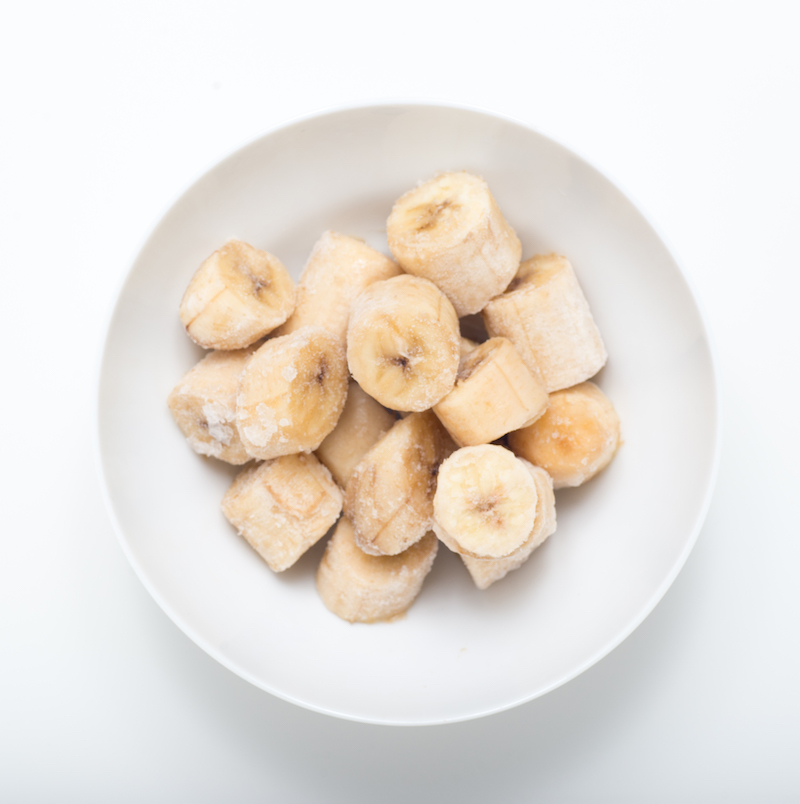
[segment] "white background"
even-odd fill
[[[11,802],[363,802],[492,801],[515,802],[786,802],[800,800],[800,508],[796,487],[800,478],[800,334],[800,18],[790,2],[439,3],[414,1],[384,6],[346,0],[337,4],[265,3],[15,4],[2,10],[0,165],[0,331],[5,349],[2,392],[3,496],[0,550],[0,800]],[[95,375],[107,314],[138,246],[168,205],[198,174],[246,140],[299,115],[339,105],[385,99],[460,102],[513,116],[570,146],[618,182],[649,214],[691,276],[705,307],[716,343],[724,417],[721,471],[707,522],[686,567],[651,616],[611,655],[568,685],[517,709],[474,722],[427,728],[389,728],[340,721],[292,706],[252,687],[211,660],[167,619],[129,568],[104,509],[93,448]]]

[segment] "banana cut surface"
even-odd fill
[[[274,572],[280,572],[290,567],[329,530],[338,518],[342,508],[342,494],[329,472],[313,455],[297,454],[278,458],[244,469],[234,480],[222,501],[222,510],[227,519],[259,554]]]
[[[424,580],[432,567],[438,548],[438,541],[433,533],[428,533],[420,540],[400,554],[391,556],[375,556],[364,553],[357,545],[353,525],[347,517],[342,517],[328,543],[316,576],[316,585],[321,598],[329,610],[341,618],[350,622],[369,623],[388,620],[397,617],[408,609],[420,592]]]
[[[521,244],[515,232],[504,218],[484,179],[465,172],[443,174],[409,191],[396,202],[387,221],[388,242],[392,253],[406,272],[432,280],[448,296],[460,317],[480,311],[490,299],[503,291],[512,279],[519,265],[521,254]]]
[[[204,261],[190,282],[181,302],[179,312],[180,318],[192,340],[207,349],[230,350],[245,348],[274,330],[287,319],[295,307],[296,295],[294,283],[285,267],[276,257],[239,240],[231,239],[221,248]]]

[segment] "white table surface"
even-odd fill
[[[0,578],[0,802],[428,802],[784,802],[800,800],[800,494],[800,381],[800,16],[790,2],[439,3],[416,0],[387,7],[345,0],[337,4],[187,3],[7,5],[3,13],[0,214],[2,245],[0,328],[6,352],[2,399],[4,460]],[[707,311],[717,348],[724,417],[721,471],[706,524],[683,572],[649,618],[607,658],[566,686],[519,708],[477,721],[429,728],[378,727],[338,720],[297,708],[247,684],[203,653],[159,610],[126,562],[103,504],[93,447],[95,375],[107,315],[124,275],[143,238],[173,199],[202,171],[241,143],[296,116],[330,107],[385,98],[451,101],[511,115],[572,147],[606,173],[643,206],[689,272]]]

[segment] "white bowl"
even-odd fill
[[[713,363],[703,318],[680,267],[641,212],[605,177],[564,147],[516,122],[471,109],[424,105],[386,105],[347,109],[304,119],[269,133],[231,155],[199,179],[164,216],[132,266],[109,325],[99,384],[99,447],[109,504],[123,548],[145,586],[179,627],[220,663],[264,690],[311,709],[351,719],[388,724],[434,724],[484,716],[535,698],[575,677],[618,645],[649,613],[677,575],[697,537],[709,500],[717,463],[718,415]],[[285,573],[276,576],[224,520],[219,503],[236,469],[192,453],[174,423],[165,404],[168,392],[203,353],[185,336],[176,311],[185,286],[200,262],[232,235],[275,253],[297,278],[318,235],[327,228],[355,235],[386,252],[385,221],[395,198],[438,172],[463,169],[483,176],[523,244],[524,256],[553,250],[568,255],[583,286],[611,357],[597,380],[620,414],[624,443],[608,470],[580,489],[557,492],[558,530],[520,569],[486,591],[477,591],[457,556],[442,548],[422,593],[405,618],[389,624],[351,625],[330,614],[317,596],[313,580],[321,543]]]

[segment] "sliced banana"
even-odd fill
[[[351,373],[368,394],[390,409],[401,411],[421,411],[429,409],[452,389],[459,363],[459,337],[458,320],[452,305],[441,291],[430,281],[410,275],[402,275],[370,285],[353,303],[347,335],[347,358]]]
[[[459,353],[460,359],[462,359],[471,352],[478,347],[478,343],[465,337],[461,336],[460,339],[460,348]]]
[[[268,334],[288,318],[295,306],[296,294],[294,283],[286,269],[275,256],[232,238],[202,264],[191,280],[181,302],[179,314],[189,336],[197,343],[207,349],[232,350],[244,348]]]
[[[521,244],[513,229],[505,220],[485,182],[481,179],[465,172],[440,175],[408,192],[395,203],[387,222],[388,243],[392,253],[406,272],[432,280],[448,296],[460,316],[479,312],[490,299],[503,291],[512,279],[519,265],[521,254]]]
[[[330,529],[340,514],[342,506],[342,494],[329,472],[313,455],[298,454],[281,457],[247,468],[237,476],[223,498],[222,507],[224,515],[275,572],[280,572],[291,566]]]
[[[479,558],[498,558],[509,557],[521,549],[529,537],[534,525],[538,496],[534,479],[526,465],[510,451],[497,445],[482,445],[459,449],[441,464],[433,503],[434,515],[433,531],[454,552]]]
[[[289,319],[277,330],[276,335],[288,334],[308,325],[321,326],[336,335],[344,346],[350,309],[355,298],[368,286],[374,282],[390,278],[401,273],[400,267],[392,260],[369,246],[361,240],[331,231],[326,231],[315,244],[300,279],[297,290],[297,305]]]
[[[199,454],[213,457],[231,464],[240,465],[250,460],[239,436],[236,426],[236,400],[240,374],[256,347],[241,350],[229,351],[215,351],[208,354],[187,373],[168,396],[168,406],[176,422],[192,448]]]
[[[533,477],[537,492],[537,502],[533,528],[527,540],[511,558],[485,559],[462,555],[462,559],[478,589],[484,590],[513,570],[518,569],[530,556],[556,529],[555,496],[553,492],[553,481],[544,469],[532,465],[525,460],[525,464]]]
[[[556,254],[536,256],[524,262],[505,293],[489,302],[482,313],[489,335],[509,337],[533,374],[539,373],[548,393],[575,385],[591,377],[601,369],[607,360],[607,352],[584,295],[569,261]]]
[[[363,391],[355,381],[351,380],[344,409],[335,428],[323,441],[316,451],[317,457],[327,466],[337,483],[344,489],[353,470],[366,453],[395,423],[397,417]]]
[[[346,487],[344,509],[354,526],[357,543],[363,551],[372,555],[397,555],[419,540],[430,530],[437,471],[441,462],[455,447],[444,429],[432,412],[412,414],[395,422],[391,429],[369,450],[353,471]]]
[[[461,360],[455,385],[448,395],[433,407],[434,412],[459,446],[471,446],[489,443],[512,431],[531,423],[544,413],[548,403],[548,395],[539,381],[533,377],[515,348],[507,338],[491,338],[473,349]]]
[[[350,622],[370,623],[395,618],[407,610],[420,592],[424,580],[431,568],[437,552],[438,541],[433,533],[429,533],[404,552],[391,556],[375,556],[364,553],[356,544],[354,527],[346,517],[342,517],[326,547],[325,553],[317,571],[316,583],[319,594],[329,610],[341,618]]]
[[[586,382],[550,394],[550,404],[544,415],[532,425],[508,435],[509,445],[517,455],[546,470],[552,476],[555,489],[580,485],[593,477],[610,463],[620,443],[620,422],[612,403],[594,383]]]
[[[243,445],[250,456],[264,460],[303,451],[314,451],[334,428],[344,407],[348,385],[348,376],[344,350],[337,337],[322,328],[309,326],[288,335],[267,340],[253,355],[241,375],[237,403],[237,426]]]

